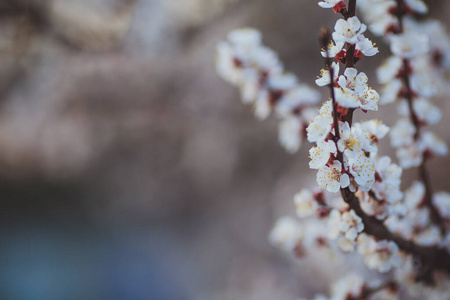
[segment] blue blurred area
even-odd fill
[[[131,233],[132,238],[107,237],[98,235],[83,235],[65,232],[46,227],[33,225],[26,229],[15,229],[2,235],[0,250],[0,281],[1,299],[10,300],[69,300],[82,299],[141,300],[188,299],[181,288],[175,273],[176,269],[170,268],[166,257],[159,255],[155,250],[161,242],[157,235]]]

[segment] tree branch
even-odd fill
[[[341,190],[341,194],[344,200],[355,213],[361,218],[364,225],[364,232],[375,237],[379,240],[388,240],[393,241],[398,245],[400,249],[420,259],[422,264],[422,268],[417,277],[417,280],[421,280],[432,283],[432,272],[435,270],[440,270],[450,274],[450,255],[446,250],[435,247],[428,247],[420,246],[411,241],[406,240],[400,237],[395,235],[387,229],[385,225],[379,220],[366,214],[361,208],[359,200],[354,193],[347,188]]]

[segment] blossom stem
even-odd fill
[[[346,68],[351,67],[353,67],[355,62],[354,63],[355,45],[353,45],[349,44],[346,53],[346,65],[345,63]],[[348,9],[345,20],[346,19],[353,17],[356,15],[356,0],[349,0],[348,7]]]
[[[352,126],[353,118],[353,113],[355,109],[353,108],[349,108],[347,113],[343,116],[343,122],[348,122],[348,123],[350,127]]]
[[[335,142],[337,147],[337,143],[340,138],[339,123],[338,118],[337,105],[334,88],[334,69],[332,68],[331,59],[329,56],[328,45],[331,40],[331,35],[328,29],[324,25],[319,32],[319,39],[324,50],[326,54],[324,60],[325,64],[325,68],[329,68],[330,83],[329,88],[330,86],[330,93],[332,102],[333,110],[333,121],[335,132],[334,142]]]
[[[409,72],[408,74],[409,64],[409,60],[405,59],[403,61],[403,75],[402,77],[403,83],[406,89],[406,93],[405,94],[408,105],[409,112],[411,120],[415,128],[415,129],[414,137],[416,141],[419,138],[420,134],[420,123],[416,114],[413,107],[413,99],[412,90],[410,85]]]
[[[441,216],[439,212],[432,202],[433,194],[432,190],[430,177],[429,177],[425,162],[426,162],[426,155],[424,155],[423,160],[419,167],[419,173],[425,187],[425,204],[430,210],[430,215],[431,219],[435,224],[439,226],[440,229],[442,234],[445,234],[446,230],[444,221]]]
[[[354,17],[356,14],[356,0],[349,0],[348,7],[348,18]]]

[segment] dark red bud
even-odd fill
[[[346,11],[346,6],[344,1],[342,1],[338,2],[338,3],[334,5],[333,10],[335,13],[339,13],[344,14]]]
[[[346,50],[344,49],[343,49],[337,53],[334,58],[337,62],[345,63],[346,54]]]

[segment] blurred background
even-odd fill
[[[214,72],[215,45],[233,28],[249,26],[262,30],[266,44],[277,51],[289,70],[298,75],[301,81],[312,85],[322,66],[316,35],[321,25],[333,26],[336,18],[332,11],[320,9],[315,1],[285,0],[270,1],[256,0],[0,0],[0,298],[8,300],[123,299],[205,299],[209,300],[224,299],[294,299],[299,296],[311,296],[317,291],[325,291],[333,272],[311,260],[293,261],[269,246],[267,235],[277,217],[295,213],[291,197],[302,187],[314,186],[315,173],[308,169],[308,144],[297,155],[288,155],[277,143],[276,119],[260,122],[255,120],[250,109],[241,105],[237,90],[225,83]],[[450,162],[447,157],[431,164],[435,189],[447,186],[449,171],[439,167]],[[384,53],[361,63],[360,68],[368,73],[371,85],[376,88],[374,69],[387,55],[381,41],[375,40]],[[450,2],[429,0],[432,16],[445,20],[450,12]],[[395,119],[392,106],[383,109],[376,116],[391,126]],[[450,142],[450,134],[445,119],[436,129]],[[441,108],[450,114],[449,101],[440,101]],[[409,171],[406,178],[415,178]],[[386,144],[384,153],[390,153]]]

